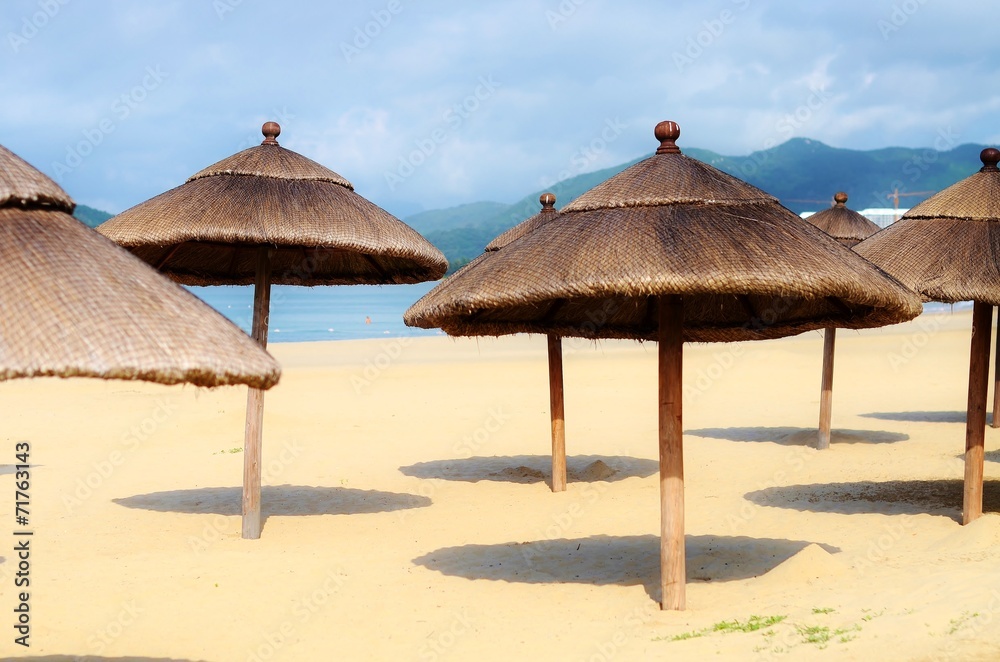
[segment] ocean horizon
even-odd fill
[[[399,285],[348,285],[307,287],[303,286],[273,285],[271,291],[268,342],[299,342],[366,339],[390,337],[442,335],[439,329],[423,329],[406,326],[402,318],[405,311],[439,282]],[[253,286],[190,286],[186,288],[249,334],[252,324]]]
[[[423,329],[406,326],[401,318],[408,308],[441,281],[402,285],[299,286],[277,285],[271,288],[270,324],[268,342],[303,342],[368,339],[390,337],[443,335],[439,329]],[[250,334],[252,321],[253,286],[191,286],[188,290]],[[971,302],[948,304],[933,302],[924,304],[926,313],[943,313],[971,308]]]

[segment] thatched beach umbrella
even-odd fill
[[[191,383],[201,386],[244,384],[265,390],[277,382],[281,371],[277,363],[242,331],[191,294],[161,276],[138,259],[70,216],[76,204],[56,183],[0,145],[0,321],[0,380],[46,376],[141,380],[166,384]]]
[[[876,224],[861,214],[846,207],[848,196],[845,192],[837,192],[834,197],[834,206],[812,215],[805,219],[832,237],[846,247],[850,248],[880,230]],[[817,449],[829,449],[831,431],[833,375],[836,329],[831,327],[824,330],[824,342],[820,408]]]
[[[682,341],[732,341],[774,338],[832,326],[862,328],[909,320],[921,311],[918,297],[781,205],[773,197],[710,166],[682,155],[675,142],[681,132],[674,122],[660,122],[654,132],[660,144],[656,154],[600,184],[563,208],[555,219],[450,279],[412,306],[404,318],[408,324],[441,328],[452,336],[536,332],[588,338],[626,338],[658,341],[662,607],[683,609],[685,580],[682,436]]]
[[[550,402],[550,419],[552,455],[551,488],[553,492],[565,491],[566,487],[566,460],[565,437],[564,398],[561,336],[547,333],[547,350]],[[555,204],[556,198],[554,194],[547,192],[538,197],[542,208],[540,212],[498,236],[485,247],[487,255],[500,249],[515,240],[530,233],[552,221],[556,216]]]
[[[254,284],[253,338],[266,347],[271,284],[312,285],[414,283],[441,278],[448,265],[443,255],[414,230],[353,191],[353,185],[337,173],[301,155],[278,145],[279,125],[269,121],[262,126],[263,144],[240,152],[196,173],[184,184],[120,213],[97,229],[177,282],[192,285]],[[248,396],[245,452],[242,537],[260,537],[260,457],[264,393],[251,387]]]
[[[911,209],[894,224],[856,246],[855,251],[922,295],[926,301],[953,302],[974,300],[967,416],[964,489],[962,521],[967,524],[982,515],[982,500],[986,398],[988,389],[990,341],[993,305],[1000,305],[1000,173],[997,167],[1000,151],[988,147],[981,152],[982,167],[978,172],[934,195]]]

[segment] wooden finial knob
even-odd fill
[[[542,206],[542,211],[554,211],[554,207],[556,200],[556,198],[554,194],[550,192],[545,192],[539,196],[539,201]]]
[[[262,142],[262,144],[278,145],[276,138],[280,134],[280,127],[278,123],[271,121],[267,121],[262,127],[262,133],[265,138]]]
[[[981,151],[980,157],[983,164],[983,168],[981,168],[981,172],[988,171],[998,171],[998,162],[1000,162],[1000,150],[993,148],[986,148]]]
[[[660,145],[656,151],[657,154],[672,153],[680,153],[680,149],[676,146],[675,141],[680,137],[680,129],[678,123],[671,121],[662,121],[657,124],[654,130],[654,136],[660,141]]]
[[[843,207],[848,200],[848,196],[845,192],[841,191],[834,194],[834,200],[837,206]]]

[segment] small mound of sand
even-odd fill
[[[797,582],[806,582],[820,578],[843,576],[849,572],[847,566],[836,556],[828,552],[818,544],[813,542],[765,574],[768,581],[780,584],[793,584]]]
[[[547,475],[543,472],[526,466],[520,466],[505,468],[499,471],[490,473],[490,477],[497,477],[516,481],[520,480],[525,481],[535,481],[539,479],[545,479]]]
[[[993,514],[986,514],[966,525],[958,527],[954,530],[928,547],[929,550],[943,555],[965,555],[973,553],[996,550],[1000,544],[1000,516]]]
[[[607,481],[619,472],[612,468],[604,462],[600,460],[596,460],[578,472],[569,471],[568,476],[571,480],[578,481]]]

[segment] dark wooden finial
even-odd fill
[[[675,141],[680,137],[680,127],[676,122],[670,121],[662,121],[657,124],[654,130],[654,136],[660,141],[660,145],[656,151],[657,154],[672,153],[680,153],[680,149],[676,146]]]
[[[265,138],[262,142],[262,144],[277,145],[278,143],[276,139],[279,134],[280,136],[280,127],[278,123],[271,121],[267,121],[262,127],[262,133]]]
[[[993,171],[998,171],[998,162],[1000,162],[1000,150],[993,148],[986,148],[981,151],[980,157],[983,164],[980,172]]]
[[[848,196],[846,192],[840,191],[834,194],[834,200],[837,207],[843,207],[848,200]]]
[[[554,211],[554,206],[556,201],[556,197],[553,193],[549,192],[542,193],[539,198],[539,201],[542,206],[542,212]]]

